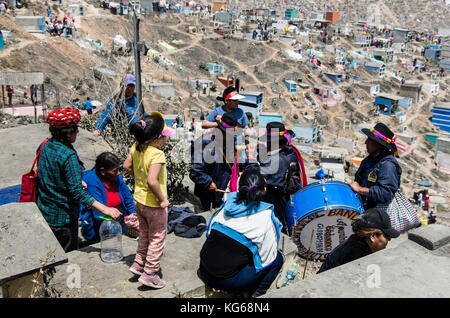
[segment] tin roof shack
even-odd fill
[[[380,93],[380,84],[374,83],[357,83],[358,86],[365,91],[371,96],[374,97],[379,93]]]
[[[392,49],[373,49],[372,52],[373,57],[377,60],[382,61],[386,64],[390,64],[394,62],[394,50]]]
[[[434,104],[432,115],[432,122],[434,125],[447,132],[450,132],[450,102],[439,102]]]
[[[263,103],[263,92],[249,91],[241,92],[240,90],[239,94],[243,96],[244,96],[244,98],[239,100],[239,104],[238,105],[244,112],[248,112],[252,113],[255,123],[259,121],[259,117],[262,111]]]
[[[375,99],[374,103],[374,107],[379,109],[379,112],[385,115],[390,115],[388,116],[395,114],[398,110],[398,103],[401,98],[402,100],[402,97],[395,95],[394,95],[382,93],[376,96]]]
[[[0,206],[0,219],[1,229],[0,233],[2,265],[0,268],[0,284],[1,290],[0,295],[5,298],[19,298],[44,297],[43,282],[43,275],[39,273],[41,269],[47,269],[56,267],[69,261],[66,254],[49,227],[35,203],[10,203]]]
[[[411,84],[405,83],[400,86],[400,95],[406,97],[410,97],[413,99],[413,103],[418,103],[420,99],[420,96],[422,88],[422,84]]]
[[[332,12],[330,11],[331,12],[326,12],[325,16],[325,20],[327,20],[331,22],[331,24],[336,24],[339,20],[339,12],[337,11]]]
[[[393,42],[396,43],[402,43],[406,42],[408,33],[409,31],[408,29],[400,28],[395,28],[393,31]]]
[[[438,165],[438,169],[445,173],[450,175],[450,138],[441,136],[436,139],[435,161]]]

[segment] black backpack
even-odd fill
[[[300,170],[297,163],[295,162],[289,162],[285,155],[284,155],[280,153],[280,156],[287,165],[288,167],[286,170],[284,179],[285,189],[286,193],[290,195],[294,194],[295,193],[302,188],[302,185],[300,175]]]

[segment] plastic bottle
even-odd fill
[[[289,268],[286,273],[286,277],[288,280],[292,280],[296,277],[298,270],[297,271],[298,264],[294,262],[294,264],[293,262]]]
[[[120,223],[115,221],[110,218],[106,217],[99,217],[105,220],[101,223],[99,231],[101,243],[101,252],[100,256],[103,261],[109,263],[114,263],[118,262],[123,258],[122,245],[122,231]]]

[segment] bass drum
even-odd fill
[[[323,181],[310,184],[297,192],[293,195],[288,203],[286,213],[286,219],[288,228],[294,242],[297,246],[299,256],[306,259],[324,261],[330,252],[353,233],[351,224],[357,216],[364,212],[362,203],[348,184],[338,181]]]

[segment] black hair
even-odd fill
[[[265,190],[266,183],[265,179],[259,172],[255,171],[244,171],[240,178],[239,183],[239,191],[236,199],[236,203],[239,203],[243,202],[247,204],[251,201],[256,201],[259,205],[259,202],[263,200],[265,193],[264,188]]]
[[[223,97],[223,101],[225,101],[227,95],[232,92],[236,90],[237,89],[233,86],[228,86],[223,92],[222,99]]]
[[[249,120],[252,119],[253,119],[253,114],[251,112],[247,112],[245,113],[247,117]]]
[[[49,129],[53,139],[54,139],[62,143],[70,148],[73,148],[69,140],[67,134],[75,132],[78,128],[78,126],[73,126],[62,128],[57,128],[49,126]]]
[[[120,165],[121,162],[119,158],[114,154],[110,152],[102,152],[96,159],[95,164],[95,168],[97,174],[99,172],[101,168],[105,168],[103,169],[108,170],[115,168]]]
[[[157,116],[150,115],[146,115],[140,120],[135,123],[131,124],[129,129],[131,134],[136,138],[137,144],[136,150],[141,151],[149,144],[158,138],[162,132],[164,128],[164,121],[161,117]],[[144,125],[142,121],[146,123]]]
[[[74,132],[78,130],[78,126],[72,126],[64,128],[57,128],[49,126],[49,130],[51,134],[53,139],[60,142],[69,148],[75,151],[79,164],[84,167],[84,164],[80,159],[73,146],[69,140],[67,135]]]

